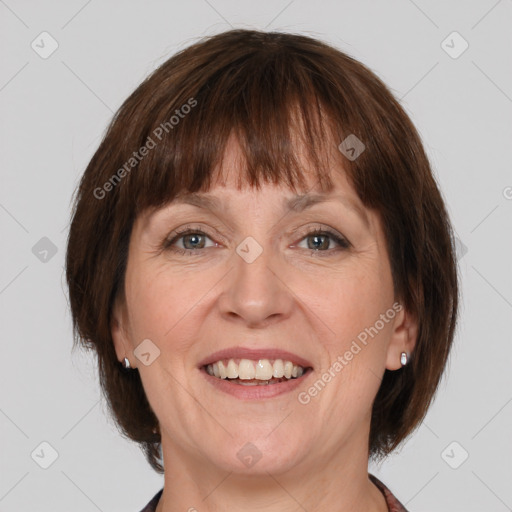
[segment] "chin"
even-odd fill
[[[222,453],[212,453],[211,458],[213,463],[224,471],[228,471],[240,475],[263,475],[285,473],[297,465],[303,457],[306,450],[304,443],[297,440],[286,439],[286,443],[276,437],[271,438],[268,434],[269,430],[265,430],[265,433],[258,436],[253,432],[251,436],[236,436],[229,441]]]

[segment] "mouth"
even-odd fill
[[[222,390],[242,386],[257,386],[260,390],[262,386],[276,386],[273,390],[277,392],[277,388],[284,390],[296,386],[290,386],[293,380],[297,383],[314,369],[307,360],[288,352],[275,350],[251,350],[236,348],[215,353],[200,364],[200,369],[208,375],[215,381],[222,382]],[[243,395],[247,398],[247,392]]]

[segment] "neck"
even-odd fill
[[[156,512],[175,512],[179,511],[200,512],[218,512],[230,509],[244,510],[244,512],[292,512],[301,509],[310,511],[331,510],[338,512],[387,512],[388,508],[381,492],[368,478],[368,453],[360,450],[360,445],[348,444],[339,452],[329,454],[324,452],[315,460],[307,458],[287,471],[276,472],[266,471],[250,474],[241,474],[234,471],[223,470],[204,459],[193,458],[183,452],[176,446],[167,446],[163,443],[165,474],[164,490],[158,505]],[[165,459],[172,462],[165,465]]]

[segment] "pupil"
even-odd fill
[[[192,248],[197,247],[201,244],[197,245],[194,242],[194,241],[197,242],[197,240],[201,237],[196,234],[192,235],[188,235],[186,236],[186,240],[191,241],[192,239]]]
[[[313,238],[315,242],[313,243],[315,244],[314,248],[318,248],[321,247],[325,248],[325,236],[323,235],[314,235]],[[320,245],[316,245],[317,242],[324,237],[324,243],[320,242]]]

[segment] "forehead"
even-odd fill
[[[234,200],[272,203],[281,210],[300,212],[320,203],[330,200],[338,200],[361,217],[368,225],[368,213],[351,182],[343,166],[343,160],[334,142],[329,145],[324,139],[325,147],[321,168],[312,164],[308,158],[309,154],[299,140],[294,141],[294,154],[300,163],[299,170],[302,181],[302,187],[299,180],[290,185],[285,178],[285,172],[276,172],[272,180],[267,179],[264,172],[255,183],[251,183],[245,154],[237,138],[233,134],[228,137],[224,151],[210,173],[210,177],[199,188],[192,191],[184,189],[176,193],[173,198],[156,207],[147,209],[145,214],[151,216],[158,211],[185,204],[192,205],[205,210],[216,211],[230,211],[230,203]],[[323,175],[320,180],[319,171]],[[277,173],[278,179],[274,178]]]
[[[318,175],[319,167],[313,165],[303,143],[294,140],[294,155],[300,163],[300,173],[304,183],[302,187],[298,184],[288,185],[283,178],[278,183],[272,181],[273,186],[288,195],[291,191],[304,194],[310,192],[321,194],[343,189],[350,191],[356,196],[356,192],[343,168],[343,162],[336,145],[326,142],[321,166],[323,175],[328,179],[321,181]],[[216,166],[213,168],[208,186],[202,187],[200,191],[209,192],[219,191],[223,188],[242,190],[254,188],[249,181],[246,166],[245,154],[236,138],[232,133],[227,140],[224,152]],[[256,188],[264,185],[258,181]],[[184,195],[189,192],[183,192],[179,195]],[[279,174],[284,178],[284,173]]]
[[[182,191],[172,200],[152,213],[156,213],[160,210],[173,210],[183,205],[191,205],[204,211],[240,214],[240,208],[236,208],[234,203],[238,203],[242,208],[247,208],[250,202],[260,205],[273,203],[272,209],[283,213],[290,212],[303,212],[316,205],[331,201],[339,203],[362,219],[367,228],[370,228],[371,215],[361,201],[341,165],[335,160],[329,168],[325,170],[329,177],[331,186],[322,186],[318,177],[309,167],[305,159],[303,168],[304,186],[290,186],[286,183],[258,183],[258,186],[252,186],[244,175],[245,162],[239,145],[235,139],[231,139],[225,150],[222,161],[212,174],[212,180],[208,186],[194,192]]]

